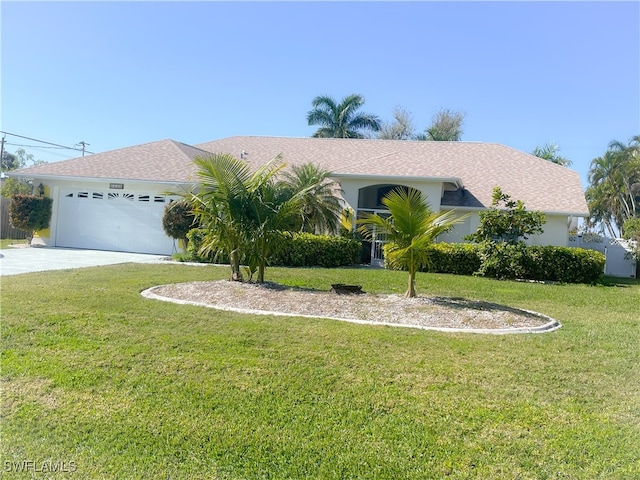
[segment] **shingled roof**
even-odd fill
[[[44,164],[13,172],[12,175],[47,177],[72,177],[76,178],[143,181],[165,183],[182,183],[189,182],[192,175],[196,170],[192,160],[199,156],[207,156],[208,152],[189,145],[171,140],[166,139],[149,143],[114,150],[58,162]]]
[[[448,192],[443,199],[443,204],[473,207],[488,207],[491,203],[493,187],[500,186],[505,193],[523,201],[528,209],[582,216],[589,214],[578,172],[574,171],[512,148],[495,143],[410,141],[236,136],[191,146],[171,140],[164,140],[69,160],[42,165],[14,172],[24,176],[120,179],[172,183],[185,183],[193,181],[195,170],[192,159],[211,153],[229,153],[257,166],[279,155],[288,166],[313,162],[332,172],[336,178],[352,176],[379,177],[381,183],[409,177],[458,180],[465,188],[454,192]]]
[[[523,201],[528,209],[582,216],[589,213],[579,175],[574,171],[540,158],[500,144],[475,142],[447,142],[314,138],[230,137],[195,146],[213,153],[230,153],[237,157],[243,156],[245,160],[256,165],[261,164],[281,153],[283,162],[288,164],[317,163],[337,177],[352,175],[389,178],[395,177],[447,178],[460,179],[465,189],[446,194],[442,204],[475,207],[487,207],[491,206],[493,187],[500,186],[505,193]]]

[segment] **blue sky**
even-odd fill
[[[87,141],[89,151],[98,152],[169,138],[191,144],[237,135],[310,137],[317,127],[307,126],[306,115],[315,96],[326,93],[338,100],[351,93],[361,93],[366,100],[363,110],[390,122],[395,105],[412,113],[417,130],[424,130],[441,107],[465,112],[463,140],[501,143],[527,152],[553,140],[581,175],[585,186],[590,160],[603,154],[612,139],[625,141],[640,133],[640,2],[52,2],[1,2],[1,130],[64,145]],[[77,152],[26,147],[37,158],[51,162],[78,156]],[[7,136],[9,152],[18,146],[40,144]]]

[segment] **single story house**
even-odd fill
[[[528,239],[531,244],[567,246],[570,229],[576,226],[578,217],[587,217],[589,213],[580,179],[577,172],[518,150],[495,143],[407,141],[360,139],[287,138],[251,136],[236,136],[195,145],[188,145],[168,139],[10,172],[9,176],[32,181],[36,192],[41,184],[45,193],[54,200],[51,227],[39,233],[34,242],[49,246],[165,254],[175,251],[175,242],[165,235],[162,226],[163,209],[179,191],[193,187],[197,172],[192,159],[214,153],[229,153],[257,167],[279,155],[285,164],[294,165],[312,162],[331,172],[331,177],[340,183],[345,207],[357,216],[365,212],[383,212],[382,197],[392,188],[399,185],[419,189],[435,211],[452,210],[472,215],[440,241],[459,242],[479,226],[478,212],[491,206],[493,189],[497,186],[514,199],[522,200],[528,210],[539,210],[547,214],[543,233]]]

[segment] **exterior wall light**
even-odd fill
[[[41,182],[38,187],[38,192],[40,196],[44,196],[45,190],[45,188],[43,184]]]

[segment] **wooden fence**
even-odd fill
[[[0,239],[25,239],[26,235],[23,230],[19,230],[11,226],[9,222],[9,199],[4,197],[0,197]]]

